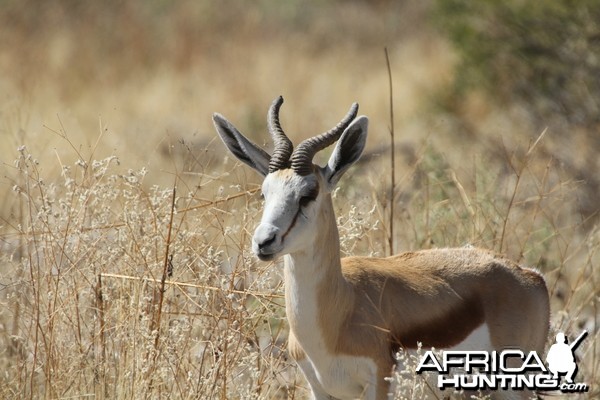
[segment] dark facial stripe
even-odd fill
[[[285,238],[290,231],[292,230],[295,225],[299,215],[301,211],[301,209],[299,208],[292,221],[286,232],[283,234],[282,239],[282,243],[285,239]]]
[[[300,214],[302,213],[302,209],[303,205],[301,203],[300,206],[292,221],[290,225],[286,231],[282,236],[282,242],[283,242],[288,234],[294,227]],[[319,184],[317,183],[315,187],[311,189],[306,197],[309,197],[313,202],[317,198],[319,194],[320,188]]]

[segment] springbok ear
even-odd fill
[[[267,176],[269,169],[269,163],[271,156],[265,151],[248,139],[235,128],[228,120],[216,112],[213,116],[213,121],[217,131],[221,139],[226,146],[239,160],[248,165],[257,171],[263,176]]]
[[[326,167],[324,169],[324,176],[331,191],[345,171],[354,163],[359,159],[365,146],[368,128],[368,118],[365,116],[360,116],[349,125],[343,133],[338,141]]]

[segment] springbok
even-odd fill
[[[400,349],[415,349],[420,341],[424,348],[454,348],[491,351],[511,347],[542,352],[549,328],[549,299],[544,279],[540,274],[486,250],[471,247],[435,249],[409,252],[386,258],[351,257],[340,259],[339,239],[331,192],[345,171],[359,159],[366,142],[368,119],[364,115],[356,118],[358,107],[356,102],[338,125],[323,134],[304,140],[295,149],[279,124],[279,111],[284,98],[278,97],[268,111],[268,129],[274,143],[273,155],[269,154],[244,136],[222,115],[215,113],[213,118],[217,131],[227,148],[239,159],[263,175],[264,213],[252,239],[252,250],[260,260],[269,261],[284,255],[285,304],[290,328],[289,351],[304,373],[315,399],[386,399],[390,388],[386,377],[391,375],[395,361],[394,354]],[[338,141],[326,166],[316,166],[312,161],[314,154]],[[521,397],[520,393],[496,392],[498,398]]]

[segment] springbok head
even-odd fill
[[[267,115],[268,129],[274,143],[273,155],[269,154],[244,136],[231,123],[218,113],[214,113],[213,120],[218,133],[226,146],[237,158],[257,171],[265,177],[262,186],[262,192],[265,202],[262,219],[253,236],[252,248],[257,257],[264,261],[272,260],[282,255],[303,250],[307,246],[311,246],[316,232],[319,228],[319,211],[342,175],[352,164],[358,160],[365,146],[368,124],[368,117],[362,116],[357,118],[358,104],[354,103],[347,114],[334,128],[320,135],[304,140],[295,149],[279,123],[279,110],[284,100],[280,95],[272,104]],[[313,158],[316,153],[338,141],[326,166],[322,167],[313,164]]]

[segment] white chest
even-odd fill
[[[313,389],[324,391],[328,395],[340,399],[371,398],[372,396],[366,394],[375,392],[377,372],[375,364],[371,358],[354,356],[349,354],[335,354],[327,346],[326,334],[332,335],[326,329],[340,329],[333,326],[325,326],[319,318],[320,303],[317,293],[318,279],[307,279],[300,281],[297,276],[286,276],[286,310],[290,326],[298,343],[302,348],[307,358],[299,362],[300,367]]]

